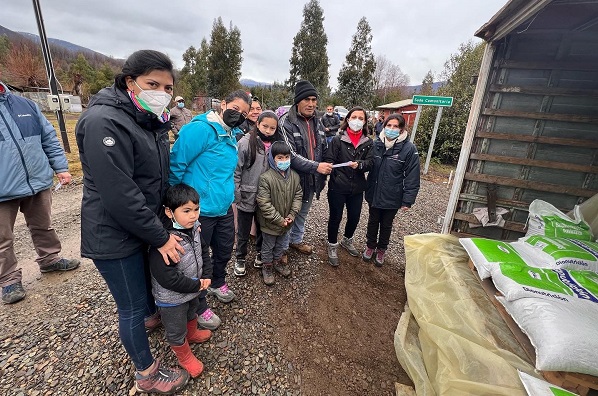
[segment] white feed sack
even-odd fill
[[[529,207],[528,228],[526,236],[535,235],[541,235],[560,238],[569,238],[590,241],[594,240],[592,232],[587,222],[585,222],[578,205],[572,210],[573,219],[568,216],[549,203],[536,199],[531,203]]]
[[[559,268],[553,269],[537,268],[515,264],[499,264],[491,270],[492,280],[498,291],[510,302],[521,298],[536,297],[556,301],[575,303],[583,302],[587,305],[586,309],[598,309],[598,274],[591,271],[571,271]]]
[[[518,251],[527,263],[531,266],[542,268],[562,268],[578,270],[590,270],[598,273],[598,243],[594,242],[571,239],[556,238],[537,235],[521,238],[517,243],[513,243],[514,248]]]
[[[577,299],[567,302],[534,297],[522,298],[512,301],[508,301],[503,297],[496,297],[530,340],[536,351],[536,368],[545,371],[559,371],[572,372],[598,376],[598,338],[596,334],[598,319],[598,304]]]
[[[528,265],[524,259],[513,246],[519,244],[518,242],[510,243],[490,239],[480,238],[460,238],[459,241],[469,255],[481,279],[489,278],[491,275],[492,268],[496,267],[499,263],[510,263],[524,265]]]
[[[566,390],[541,379],[536,378],[528,374],[518,370],[519,377],[526,391],[529,396],[576,396],[577,394]]]

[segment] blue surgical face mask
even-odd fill
[[[286,171],[290,166],[291,163],[290,158],[289,160],[283,161],[276,161],[277,168],[282,171]]]
[[[401,132],[400,129],[393,129],[385,128],[384,131],[385,135],[389,140],[393,140],[397,138]]]
[[[183,227],[176,219],[173,211],[171,211],[172,215],[171,222],[172,220],[173,228],[180,230],[185,230],[188,228]]]
[[[185,103],[183,102],[178,102],[177,105],[177,107],[182,109],[183,108],[185,107]]]

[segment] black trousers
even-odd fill
[[[352,238],[359,222],[362,207],[363,197],[363,193],[356,194],[352,195],[348,194],[341,194],[330,191],[328,191],[329,214],[328,225],[328,242],[337,244],[339,227],[341,222],[344,208],[346,205],[347,211],[347,219],[344,232],[344,236],[348,238]]]
[[[224,216],[210,217],[200,216],[199,220],[201,224],[201,229],[202,235],[206,243],[210,246],[212,255],[213,273],[212,281],[210,287],[214,288],[218,288],[225,285],[226,267],[232,255],[235,234],[234,225],[234,214],[233,216],[232,205]]]
[[[373,249],[378,248],[376,249],[386,250],[388,246],[392,229],[393,221],[399,209],[380,209],[369,206],[369,215],[367,227],[367,233],[366,238],[368,247]]]
[[[245,259],[248,250],[247,246],[251,230],[253,220],[255,220],[256,228],[256,252],[260,253],[262,245],[262,235],[257,217],[257,212],[245,212],[237,209],[237,236],[236,251],[235,255],[237,259]]]

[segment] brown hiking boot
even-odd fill
[[[144,323],[146,331],[146,332],[150,333],[158,328],[162,325],[160,313],[158,311],[148,317],[144,318]]]
[[[285,250],[282,255],[280,259],[281,263],[283,263],[285,265],[289,264],[288,263],[288,251]]]
[[[313,246],[309,245],[304,242],[301,242],[297,244],[290,243],[289,246],[294,249],[305,255],[309,255],[313,253]]]
[[[288,264],[283,263],[281,259],[277,259],[279,260],[275,260],[273,266],[275,271],[277,272],[285,278],[290,276],[291,275],[291,271],[288,265]]]
[[[272,263],[263,263],[262,271],[263,279],[263,280],[265,284],[270,286],[274,284],[275,280],[274,278],[273,265]]]
[[[160,362],[156,359],[155,369],[146,376],[142,376],[138,373],[135,374],[135,387],[138,392],[165,394],[172,394],[184,388],[189,379],[189,375],[187,371],[176,368],[167,368],[161,367]]]

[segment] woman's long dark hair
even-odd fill
[[[348,127],[348,122],[352,114],[356,111],[361,111],[363,112],[365,117],[364,122],[364,124],[362,128],[362,132],[364,136],[369,136],[368,115],[364,108],[359,106],[355,106],[349,111],[343,120],[339,128],[341,130],[342,130],[346,131]]]
[[[255,124],[252,128],[249,133],[249,139],[250,159],[249,168],[254,164],[256,158],[257,144],[257,134],[258,124],[261,123],[264,118],[270,118],[276,121],[277,128],[273,136],[275,141],[280,139],[280,130],[278,125],[279,119],[274,112],[270,111],[265,111],[260,114]]]
[[[127,87],[126,82],[126,77],[130,77],[135,80],[139,76],[147,74],[154,70],[168,71],[172,75],[174,83],[175,76],[172,62],[168,56],[158,51],[150,50],[139,50],[130,55],[125,62],[120,73],[115,76],[115,86],[126,91]]]

